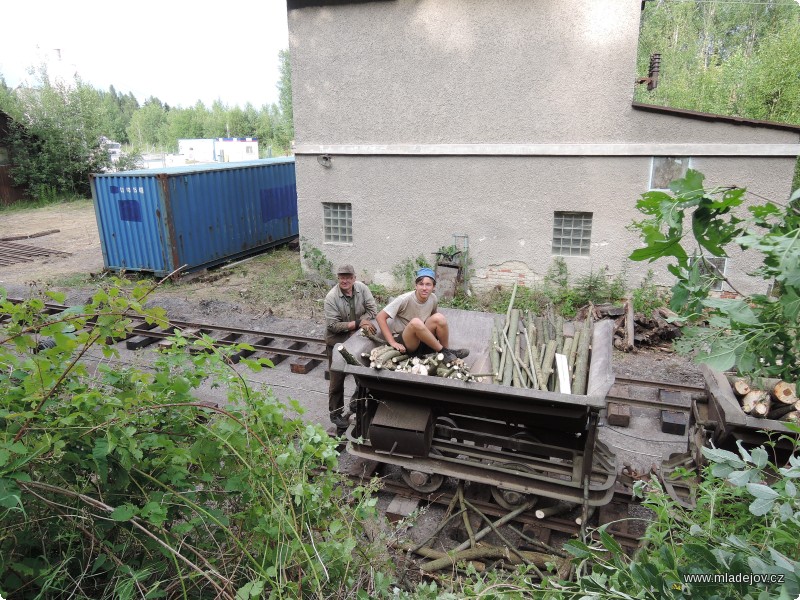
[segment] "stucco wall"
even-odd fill
[[[296,156],[301,235],[312,245],[323,250],[334,263],[353,263],[361,276],[385,284],[392,284],[392,269],[406,259],[422,254],[430,261],[438,248],[453,243],[453,234],[467,234],[475,274],[471,283],[477,291],[510,282],[521,273],[521,283],[531,283],[543,277],[552,261],[553,211],[586,211],[594,214],[590,257],[565,257],[571,275],[576,276],[608,267],[613,274],[627,267],[631,284],[637,284],[650,267],[657,272],[657,281],[665,284],[671,281],[664,264],[627,263],[626,258],[639,244],[638,236],[625,228],[632,220],[643,218],[635,208],[636,199],[648,188],[651,160],[646,157],[374,157],[335,156],[327,169],[313,157]],[[781,201],[787,198],[794,159],[695,158],[691,165],[705,173],[707,185],[747,185],[761,196]],[[323,202],[352,203],[353,244],[328,244],[323,241]],[[736,257],[729,268],[740,292],[764,288],[742,275],[756,264]]]
[[[565,258],[572,277],[607,267],[614,273],[627,268],[630,283],[635,285],[653,265],[625,262],[640,240],[624,226],[642,216],[634,209],[637,198],[649,188],[651,157],[670,144],[718,145],[714,151],[679,153],[695,156],[691,165],[705,173],[709,185],[739,185],[779,202],[788,196],[795,160],[784,147],[776,156],[764,157],[774,145],[793,145],[800,151],[798,132],[684,118],[632,109],[635,68],[641,2],[633,0],[400,0],[297,9],[288,13],[297,147],[297,180],[301,236],[337,263],[352,262],[361,275],[380,283],[391,283],[393,266],[422,253],[430,260],[435,249],[453,243],[452,234],[468,234],[474,271],[472,286],[478,290],[519,281],[528,284],[541,280],[551,263],[553,211],[593,212],[591,256]],[[353,243],[345,245],[323,243],[321,202],[352,203]],[[764,289],[743,274],[755,267],[755,259],[736,256],[728,270],[740,292]],[[318,164],[314,146],[361,146],[348,155],[332,151],[330,168]],[[431,145],[482,144],[474,156],[460,156],[457,148],[432,157]],[[528,156],[496,156],[497,146],[539,144]],[[654,266],[660,284],[672,281],[661,262]],[[413,145],[419,156],[402,155],[401,145]],[[614,152],[587,148],[599,144],[616,145]]]
[[[674,141],[706,143],[715,141],[756,143],[782,141],[797,143],[798,134],[727,125],[719,126],[633,110],[631,104],[636,75],[636,57],[641,3],[634,0],[398,0],[393,1],[298,9],[289,12],[289,33],[294,99],[293,106],[297,144],[577,143]]]

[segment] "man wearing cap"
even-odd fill
[[[324,311],[326,322],[326,346],[329,370],[329,403],[330,419],[337,427],[337,432],[340,436],[349,423],[343,414],[344,400],[344,386],[345,374],[330,369],[334,347],[348,339],[352,333],[362,328],[366,329],[371,333],[375,333],[375,329],[370,320],[376,318],[377,304],[367,285],[356,280],[355,271],[352,265],[342,265],[337,271],[337,284],[327,294],[324,303]]]
[[[377,316],[377,321],[383,336],[393,348],[404,353],[423,354],[437,352],[444,354],[444,362],[451,363],[457,358],[465,358],[470,352],[465,349],[448,349],[449,333],[447,320],[443,314],[437,312],[438,302],[434,289],[436,284],[434,271],[429,268],[422,268],[416,272],[415,289],[399,296],[384,308]],[[392,323],[387,322],[391,317]]]

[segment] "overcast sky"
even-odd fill
[[[54,61],[60,49],[61,65],[51,62],[51,72],[61,69],[67,74],[77,71],[83,80],[97,88],[106,89],[113,84],[118,92],[133,92],[140,102],[152,95],[173,106],[191,107],[199,99],[209,106],[217,99],[230,106],[252,103],[256,108],[277,101],[278,51],[288,47],[286,0],[231,0],[215,3],[180,0],[135,0],[131,2],[112,2],[96,0],[14,0],[2,3],[2,31],[0,35],[0,73],[13,88],[29,77],[26,71],[48,59]]]

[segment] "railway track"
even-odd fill
[[[629,507],[633,501],[630,495],[621,489],[616,492],[609,503],[590,514],[589,527],[595,528],[601,525],[607,525],[607,529],[623,547],[632,551],[639,547],[640,537],[630,530],[628,518]],[[387,515],[392,521],[407,516],[420,504],[448,507],[457,491],[442,489],[430,494],[422,493],[406,485],[403,481],[385,477],[381,483],[381,490],[403,500],[396,503],[401,512],[393,514],[391,504],[387,511]],[[558,533],[574,537],[581,535],[581,526],[571,514],[563,514],[538,518],[534,509],[518,515],[510,522],[544,543],[548,543],[552,534]],[[380,465],[374,461],[358,459],[343,472],[356,484],[365,484],[376,475]],[[487,516],[498,518],[505,517],[510,511],[487,499],[489,497],[468,496],[467,500]]]
[[[246,344],[253,349],[240,350],[231,357],[232,362],[237,362],[243,358],[267,358],[276,365],[291,357],[290,368],[293,373],[306,374],[327,360],[324,339],[280,332],[238,328],[170,319],[167,324],[149,324],[142,318],[134,315],[129,317],[134,326],[125,338],[113,341],[117,344],[122,344],[128,350],[137,350],[156,345],[162,347],[169,345],[169,338],[178,333],[188,339],[199,338],[204,335],[211,337],[214,347],[227,347],[239,344]],[[56,316],[71,307],[54,303],[45,303],[42,313],[52,316]],[[8,315],[0,314],[0,323],[8,319]],[[16,303],[23,302],[18,299],[8,299]]]

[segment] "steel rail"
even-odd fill
[[[137,315],[127,315],[133,324],[133,328],[125,339],[117,340],[121,343],[137,336],[156,339],[167,339],[175,335],[174,329],[182,330],[195,329],[201,334],[215,333],[222,336],[222,339],[213,338],[213,346],[233,346],[244,343],[252,347],[253,351],[244,351],[240,356],[249,356],[257,352],[268,354],[297,357],[323,361],[328,359],[324,349],[325,340],[321,338],[268,331],[247,329],[169,319],[162,325],[158,326],[165,330],[155,330],[151,324],[147,324],[145,318]],[[279,340],[300,346],[306,344],[323,346],[323,350],[315,351],[270,345],[266,340]],[[54,315],[74,307],[55,303],[44,303],[43,312]],[[24,301],[20,299],[11,298],[7,300],[17,304]],[[92,324],[87,322],[86,327],[91,328]],[[224,339],[232,337],[236,335],[236,339]],[[249,342],[244,337],[253,338]]]
[[[643,387],[652,387],[662,389],[669,391],[682,391],[692,393],[700,393],[705,394],[705,388],[702,386],[686,384],[678,384],[670,382],[640,378],[628,378],[615,376],[615,384],[626,385],[633,385]]]

